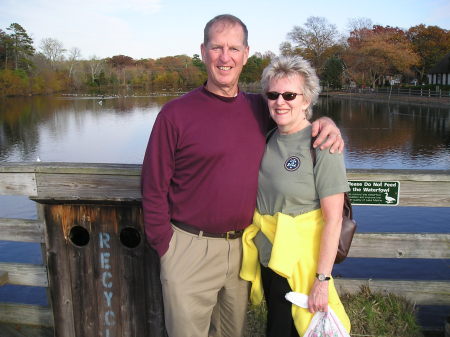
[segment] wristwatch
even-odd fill
[[[315,275],[317,279],[321,282],[330,280],[330,277],[323,274],[316,273],[316,275]]]

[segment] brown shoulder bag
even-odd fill
[[[351,202],[348,193],[344,193],[344,199],[342,219],[342,224],[337,253],[334,264],[338,264],[344,261],[347,256],[350,249],[353,237],[357,227],[356,221],[353,219],[353,215]],[[316,138],[312,138],[310,151],[312,156],[313,166],[315,166],[316,162],[316,152],[312,145],[315,139]]]

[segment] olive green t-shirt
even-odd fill
[[[324,150],[316,149],[316,162],[314,166],[310,151],[311,143],[311,125],[295,133],[287,135],[282,135],[276,130],[270,138],[268,142],[259,172],[258,183],[257,206],[258,212],[263,215],[273,215],[280,212],[294,217],[301,214],[320,208],[320,199],[331,195],[349,191],[343,154],[331,154],[328,149]],[[271,243],[260,231],[254,240],[259,252],[261,263],[266,266],[270,258],[271,248]]]

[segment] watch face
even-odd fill
[[[317,279],[320,281],[325,281],[330,279],[330,277],[328,277],[323,274],[316,274]]]

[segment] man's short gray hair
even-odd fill
[[[299,56],[281,56],[273,59],[269,65],[264,69],[261,80],[261,85],[264,93],[268,91],[268,88],[271,81],[293,76],[298,75],[303,78],[303,85],[302,92],[305,99],[310,102],[308,107],[305,112],[308,121],[312,116],[312,111],[313,105],[317,102],[320,91],[320,84],[319,79],[314,69],[307,60]]]
[[[243,43],[247,48],[248,44],[248,31],[246,25],[238,18],[237,17],[230,14],[223,14],[215,17],[209,21],[206,25],[204,29],[204,41],[203,43],[205,47],[208,44],[209,40],[209,33],[211,28],[215,23],[220,22],[227,23],[231,25],[239,24],[242,28],[244,33],[244,39]]]

